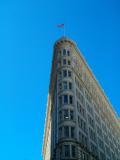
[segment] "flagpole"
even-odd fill
[[[57,26],[58,28],[62,28],[63,30],[63,36],[65,37],[66,32],[65,27],[65,25],[63,24],[58,24]]]

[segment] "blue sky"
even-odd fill
[[[41,151],[46,107],[50,74],[53,49],[53,45],[56,40],[63,35],[63,31],[55,26],[60,23],[65,23],[66,27],[66,34],[76,42],[83,55],[92,69],[94,73],[114,107],[119,116],[120,114],[120,96],[119,92],[120,88],[120,65],[119,61],[120,57],[120,4],[119,0],[59,0],[13,0],[9,1],[5,0],[0,2],[0,159],[5,160],[42,160]]]

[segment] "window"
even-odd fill
[[[65,145],[64,148],[65,153],[65,157],[70,157],[70,146],[69,145]]]
[[[68,49],[67,54],[69,57],[70,55],[70,51]]]
[[[69,87],[70,91],[72,88],[72,84],[73,83],[69,82]]]
[[[63,59],[63,65],[66,65],[66,59]]]
[[[60,127],[59,130],[59,138],[63,137],[62,136],[62,127]]]
[[[59,90],[63,89],[62,88],[62,83],[59,83]]]
[[[65,89],[66,91],[67,87],[67,81],[64,81],[63,84],[63,89]]]
[[[63,77],[67,77],[67,70],[63,70]]]
[[[63,55],[66,55],[66,49],[63,49]]]
[[[70,120],[73,120],[74,118],[74,113],[71,109],[70,111]]]
[[[60,146],[60,157],[62,157],[62,146]]]
[[[63,120],[62,119],[62,111],[59,111],[59,121]]]
[[[93,129],[94,127],[94,121],[91,116],[88,115],[88,119],[89,123],[90,124]]]
[[[83,119],[80,118],[80,116],[78,116],[78,123],[80,128],[86,133],[87,132],[86,123]]]
[[[75,130],[75,128],[73,127],[71,127],[71,138],[72,138],[76,137],[74,136]]]
[[[75,146],[72,146],[72,157],[75,157]]]
[[[77,108],[79,113],[85,118],[85,110],[84,109],[78,101],[77,102]]]
[[[73,96],[70,95],[69,98],[69,103],[72,104],[73,104]]]
[[[61,107],[62,103],[62,96],[59,96],[59,107]]]
[[[95,143],[96,139],[96,135],[94,131],[90,128],[89,127],[89,132],[91,140],[93,140]]]
[[[69,113],[67,109],[65,110],[64,111],[64,119],[69,119]]]
[[[68,104],[68,95],[64,95],[64,104]]]
[[[69,59],[68,61],[68,65],[71,65],[71,61]]]
[[[61,75],[61,71],[59,71],[58,74],[58,79],[60,79],[62,74]]]
[[[70,127],[66,126],[64,128],[64,136],[67,138],[69,138],[69,128]]]
[[[71,77],[71,71],[68,71],[68,77]]]

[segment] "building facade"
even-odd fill
[[[110,103],[86,62],[81,53],[78,49],[76,45],[73,41],[66,37],[63,37],[57,41],[54,46],[54,50],[52,66],[51,76],[48,99],[46,116],[46,120],[44,133],[43,152],[43,159],[46,160],[120,160],[120,129],[119,120]]]

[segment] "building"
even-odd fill
[[[120,160],[120,130],[119,119],[117,116],[105,94],[93,74],[82,55],[73,41],[66,37],[63,37],[57,41],[54,46],[54,52],[52,66],[51,77],[49,91],[47,109],[46,118],[46,122],[44,134],[43,151],[43,159],[46,160]]]

